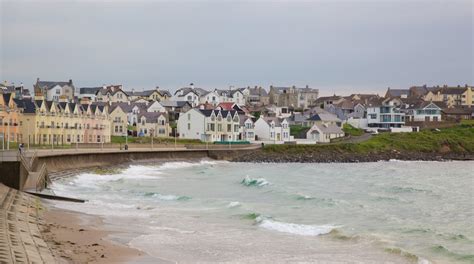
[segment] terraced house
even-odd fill
[[[110,143],[110,121],[106,105],[82,105],[74,103],[64,102],[57,103],[53,101],[41,100],[32,101],[24,99],[22,100],[15,100],[16,105],[20,110],[20,129],[23,136],[22,142],[26,143],[42,145],[53,145],[77,143]]]
[[[19,110],[14,102],[14,94],[10,93],[6,93],[4,94],[0,94],[0,139],[3,149],[10,144],[5,142],[20,142],[22,139],[22,135],[20,129]]]

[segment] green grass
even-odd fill
[[[273,153],[292,153],[297,154],[321,151],[332,151],[342,153],[374,153],[391,151],[395,150],[400,151],[429,152],[447,152],[449,151],[457,153],[474,153],[474,125],[463,125],[455,127],[440,129],[440,132],[428,130],[415,133],[384,133],[377,135],[366,141],[359,143],[342,143],[323,145],[266,145],[263,151]]]
[[[306,129],[308,129],[308,127],[300,125],[290,125],[290,135],[296,137],[300,135],[300,133]]]
[[[128,143],[146,144],[150,144],[151,142],[151,138],[149,137],[128,137]],[[154,145],[155,144],[174,144],[175,140],[173,137],[158,137],[160,138],[155,137],[153,140]],[[175,141],[179,144],[205,144],[199,140],[195,139],[179,139],[179,138]],[[114,143],[119,144],[117,143],[125,144],[126,140],[127,139],[123,136],[111,136],[111,143]]]
[[[342,129],[345,133],[346,135],[355,136],[360,136],[364,134],[364,131],[362,129],[356,128],[349,124],[344,124]]]
[[[460,121],[461,125],[463,125],[474,126],[474,119],[472,120],[461,120],[461,123]]]

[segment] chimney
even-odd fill
[[[425,88],[428,86],[425,84],[422,86]]]
[[[134,88],[132,88],[132,95],[134,92]]]
[[[306,88],[309,88],[309,85],[306,85]]]
[[[159,91],[159,86],[156,86],[156,91]]]
[[[41,81],[40,80],[39,76],[37,79],[37,82]]]
[[[193,89],[194,89],[194,84],[192,83],[190,83],[190,88]]]
[[[69,85],[72,85],[73,84],[72,79],[69,79]]]

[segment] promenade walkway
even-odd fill
[[[23,193],[0,184],[0,263],[56,263],[55,259],[51,251],[42,238],[39,228],[40,221],[38,213],[40,205],[39,198]]]

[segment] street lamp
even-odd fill
[[[10,113],[10,109],[8,108],[6,109],[8,117],[7,124],[7,150],[11,149],[10,148],[10,128],[11,122]]]
[[[29,119],[26,119],[27,123],[27,129],[28,139],[28,143],[27,147],[29,151],[30,149],[30,136],[29,123]]]

